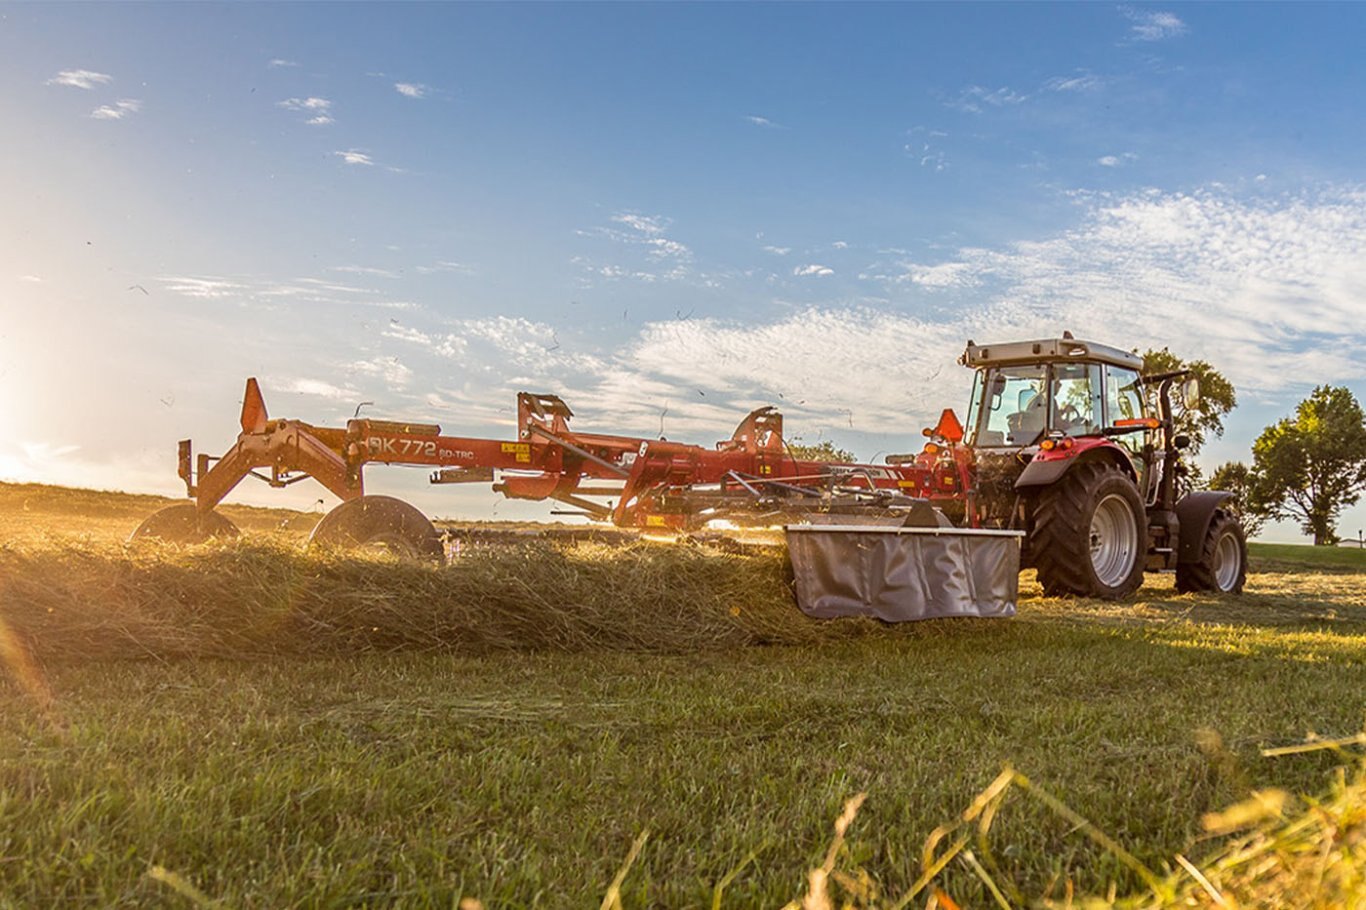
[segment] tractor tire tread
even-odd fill
[[[1103,587],[1094,576],[1086,533],[1091,525],[1092,512],[1096,504],[1096,492],[1110,477],[1128,479],[1116,466],[1100,461],[1090,461],[1077,464],[1057,482],[1041,491],[1036,498],[1033,514],[1033,529],[1029,544],[1038,578],[1046,596],[1081,596],[1116,599],[1129,595],[1141,585],[1146,553],[1146,524],[1141,500],[1135,486],[1129,502],[1137,503],[1138,543],[1134,566],[1121,584],[1112,588]]]
[[[1215,510],[1201,547],[1200,559],[1196,562],[1178,563],[1176,570],[1176,588],[1179,593],[1192,593],[1207,592],[1237,594],[1242,592],[1246,580],[1247,568],[1247,548],[1245,531],[1237,517],[1224,508]],[[1219,588],[1214,572],[1214,561],[1219,541],[1227,529],[1232,531],[1239,542],[1240,564],[1238,575],[1232,587],[1225,592]]]

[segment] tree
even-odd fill
[[[850,451],[838,448],[829,440],[822,440],[815,444],[804,444],[800,441],[800,437],[794,437],[786,443],[788,453],[793,459],[806,461],[830,463],[851,463],[856,461],[854,453]]]
[[[1215,469],[1209,480],[1208,489],[1226,491],[1234,493],[1232,500],[1238,510],[1242,524],[1248,537],[1256,537],[1262,528],[1266,515],[1255,508],[1256,496],[1254,491],[1255,477],[1251,469],[1243,462],[1226,462]]]
[[[1356,503],[1366,488],[1366,414],[1347,387],[1317,386],[1311,395],[1297,406],[1295,415],[1266,428],[1253,445],[1253,507],[1276,519],[1297,519],[1304,533],[1312,535],[1317,546],[1336,543],[1336,521],[1342,509]]]
[[[1222,418],[1238,404],[1233,384],[1204,360],[1184,361],[1165,348],[1158,350],[1147,350],[1142,355],[1144,376],[1187,369],[1200,381],[1200,400],[1196,408],[1186,409],[1179,400],[1173,402],[1175,433],[1188,435],[1192,442],[1188,450],[1191,455],[1198,454],[1205,441],[1207,432],[1221,438],[1224,431]],[[1149,389],[1151,412],[1157,414],[1156,388]]]

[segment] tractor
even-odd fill
[[[966,421],[960,424],[951,411],[944,414],[917,462],[953,460],[967,476],[954,518],[963,525],[1024,530],[1022,565],[1034,567],[1046,595],[1070,594],[1116,600],[1139,588],[1144,571],[1175,571],[1177,590],[1238,593],[1244,585],[1247,561],[1245,533],[1225,491],[1177,492],[1186,469],[1180,455],[1191,443],[1174,425],[1172,395],[1177,390],[1186,409],[1198,403],[1198,381],[1186,371],[1144,375],[1139,355],[1063,334],[1062,338],[986,345],[969,342],[959,362],[977,371]]]

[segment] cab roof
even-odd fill
[[[1143,358],[1134,353],[1094,342],[1068,337],[981,345],[969,341],[959,363],[974,368],[999,365],[1009,365],[1064,361],[1068,362],[1081,361],[1100,362],[1139,371],[1143,368]]]

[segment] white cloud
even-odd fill
[[[1055,77],[1048,80],[1043,84],[1044,90],[1055,92],[1085,92],[1094,91],[1104,86],[1103,80],[1093,74],[1082,73],[1077,75]]]
[[[1154,11],[1124,7],[1120,10],[1132,22],[1131,33],[1133,39],[1141,41],[1158,41],[1183,35],[1188,31],[1186,24],[1173,13],[1164,11]]]
[[[49,85],[63,85],[88,90],[92,89],[97,85],[107,84],[112,81],[112,76],[103,73],[82,69],[64,70],[45,82]]]
[[[1103,156],[1097,159],[1096,163],[1101,166],[1111,168],[1119,167],[1123,164],[1137,160],[1138,156],[1134,153],[1130,152],[1126,152],[1119,155],[1109,155]]]
[[[834,270],[824,265],[816,264],[810,264],[794,268],[793,275],[799,277],[817,276],[820,277],[830,276],[834,274]]]
[[[19,280],[23,282],[34,283],[40,283],[44,280],[41,277],[29,274],[19,276]]]
[[[357,401],[361,394],[354,389],[339,387],[323,380],[307,378],[299,378],[287,382],[283,384],[284,391],[342,401]]]
[[[972,85],[963,89],[957,97],[947,102],[947,106],[969,113],[981,113],[985,106],[997,108],[1021,104],[1030,96],[1015,91],[1007,87],[992,89],[977,85]]]
[[[748,115],[743,118],[748,122],[759,127],[775,129],[785,129],[787,128],[765,117],[754,115]]]
[[[350,165],[354,165],[373,166],[375,163],[369,154],[356,150],[352,149],[350,150],[333,152],[334,155],[342,158],[344,162]]]
[[[1000,250],[964,249],[953,260],[935,265],[910,265],[900,278],[950,295],[965,288],[965,301],[988,301],[976,318],[965,317],[965,330],[1000,338],[1038,331],[1054,334],[1064,328],[1123,347],[1170,346],[1182,356],[1209,359],[1240,387],[1265,394],[1295,385],[1366,378],[1366,362],[1354,354],[1366,344],[1366,189],[1354,188],[1271,202],[1239,199],[1214,191],[1186,194],[1149,191],[1125,198],[1094,198],[1082,226],[1045,240],[1022,241]],[[980,331],[984,313],[991,332]]]
[[[142,101],[135,99],[120,99],[112,105],[103,105],[93,110],[89,116],[94,119],[109,120],[120,120],[133,113],[139,112],[142,107]]]
[[[421,274],[446,273],[452,273],[466,275],[471,275],[475,273],[475,269],[469,265],[454,261],[438,261],[431,265],[420,265],[414,270]]]
[[[248,277],[230,278],[219,276],[160,276],[157,280],[170,292],[194,299],[207,300],[222,300],[269,309],[291,306],[316,305],[332,307],[361,307],[386,310],[412,310],[417,308],[413,302],[387,299],[373,289],[311,278],[300,278],[289,281],[268,280]]]
[[[395,90],[400,94],[406,97],[417,99],[425,97],[430,89],[427,86],[419,83],[409,83],[399,82],[394,84]]]
[[[298,62],[291,60],[280,58],[273,58],[266,63],[269,68],[296,68],[300,66]]]
[[[836,241],[831,244],[834,249],[842,250],[848,248],[849,244],[844,241]]]
[[[277,106],[290,111],[311,115],[304,122],[309,125],[326,125],[336,122],[331,114],[333,102],[325,98],[311,96],[304,98],[291,98],[278,102]]]
[[[334,266],[329,271],[351,274],[363,275],[388,278],[393,279],[400,277],[398,273],[390,270],[373,267],[354,266],[349,265],[345,266]]]
[[[669,220],[658,216],[649,216],[632,213],[621,213],[611,217],[611,221],[625,225],[643,234],[654,236],[662,234],[669,225]]]
[[[780,247],[768,245],[761,248],[766,252],[779,256],[787,256],[791,251],[791,247]]]
[[[403,364],[395,357],[377,357],[369,360],[357,361],[347,365],[347,369],[351,372],[382,379],[388,386],[397,389],[403,389],[408,385],[413,375],[412,369]]]
[[[627,212],[612,215],[610,221],[626,228],[598,228],[578,231],[579,236],[605,239],[621,245],[644,249],[646,261],[635,267],[612,263],[605,266],[584,257],[575,257],[574,261],[590,274],[611,278],[627,276],[648,282],[663,280],[675,281],[690,277],[693,254],[688,246],[664,235],[671,225],[670,220],[661,216]]]

